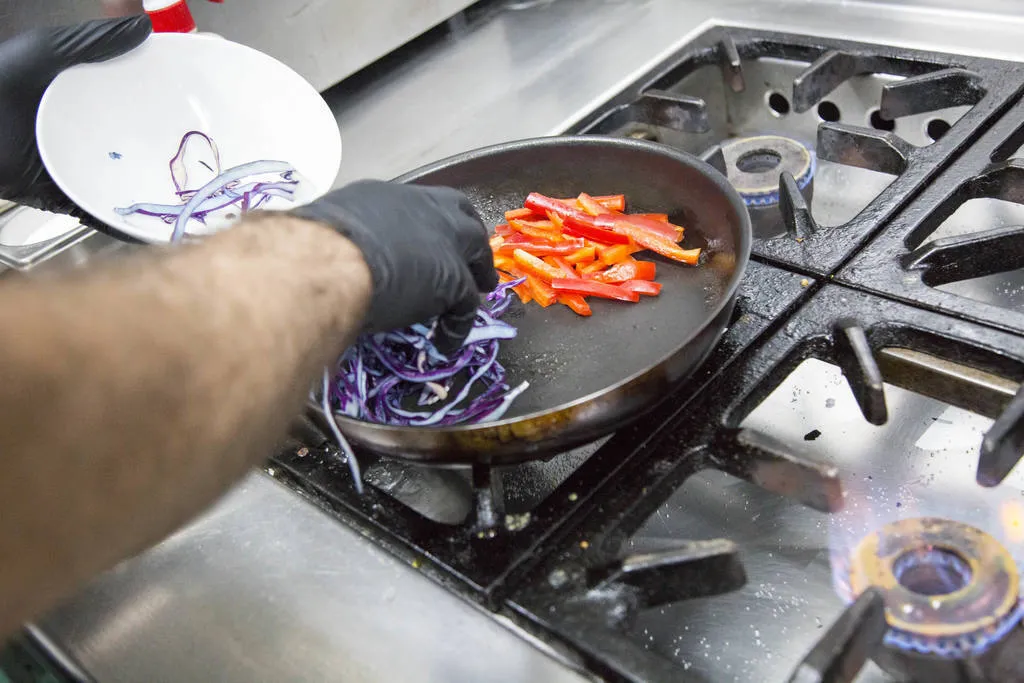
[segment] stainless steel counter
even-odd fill
[[[39,622],[42,630],[100,681],[462,681],[579,680],[579,676],[506,630],[493,618],[464,603],[262,475],[254,474],[211,512],[149,552],[101,577],[74,599]],[[1024,60],[1024,18],[994,15],[1006,2],[979,3],[969,12],[905,3],[757,0],[559,0],[547,6],[497,12],[477,25],[461,26],[446,39],[357,89],[343,85],[325,95],[337,114],[345,145],[340,183],[359,177],[390,177],[427,161],[492,142],[556,132],[675,48],[710,20]]]

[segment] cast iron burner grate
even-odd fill
[[[570,132],[650,138],[702,156],[744,188],[754,183],[749,199],[755,226],[754,255],[808,273],[830,275],[1011,102],[1021,89],[1020,66],[1014,63],[759,30],[719,27],[707,31],[571,127]],[[792,142],[768,142],[751,177],[729,162],[731,150],[752,136],[779,136]],[[817,167],[809,169],[786,151],[794,142],[810,150]],[[776,167],[764,168],[766,159],[775,159]]]
[[[1019,157],[1024,138],[1024,101],[1019,102],[997,122],[888,225],[879,236],[838,274],[840,280],[866,289],[1024,334],[1024,305],[1014,294],[1024,286],[1019,270],[1024,267],[1024,224],[1016,224],[1015,218],[1024,221],[1024,160]],[[954,227],[959,234],[940,235],[951,223],[965,223]],[[978,210],[954,221],[975,205]]]
[[[1024,407],[1008,388],[1024,381],[1024,338],[834,285],[827,285],[771,336],[760,340],[669,418],[668,425],[631,457],[630,467],[618,471],[616,481],[579,511],[586,517],[537,552],[546,558],[540,566],[520,569],[511,579],[519,589],[509,600],[510,608],[586,654],[594,668],[626,681],[707,680],[648,648],[629,628],[644,609],[707,597],[710,610],[723,593],[742,587],[747,576],[739,557],[743,548],[728,538],[689,540],[682,538],[663,539],[659,547],[630,551],[630,540],[675,491],[701,471],[719,471],[824,513],[839,513],[845,498],[837,469],[801,454],[784,443],[742,426],[746,417],[806,359],[822,359],[840,367],[866,421],[881,425],[889,416],[882,381],[996,418],[985,439],[996,452],[1004,444],[1017,444],[1024,430]],[[792,681],[850,683],[868,658],[875,656],[887,631],[880,595],[870,592],[851,605],[824,635],[795,670]],[[982,455],[978,463],[978,481],[999,479],[1020,459],[1020,448],[1010,462]],[[1024,672],[1005,668],[989,679],[954,678],[950,681],[1011,681]],[[1019,666],[998,657],[990,667]],[[1018,628],[1009,636],[1016,650],[1022,629]],[[988,377],[1006,378],[1006,385],[993,386]],[[948,372],[954,365],[962,371],[956,378]]]
[[[533,463],[513,468],[476,469],[471,473],[417,467],[391,461],[364,461],[369,485],[365,496],[356,495],[347,466],[319,432],[311,428],[302,442],[274,456],[268,471],[329,509],[339,513],[376,540],[412,558],[413,562],[445,583],[468,594],[471,598],[492,602],[500,595],[507,575],[521,564],[536,561],[535,547],[574,516],[577,509],[628,465],[631,455],[663,427],[676,406],[710,380],[809,292],[813,280],[759,263],[751,263],[740,289],[733,320],[709,359],[683,387],[635,425],[596,445],[554,457],[547,463]],[[523,500],[523,490],[534,492]],[[381,473],[375,484],[374,469]]]

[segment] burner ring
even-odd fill
[[[885,592],[886,617],[891,629],[885,643],[899,648],[947,657],[956,657],[979,654],[1019,622],[1023,613],[1019,593],[1019,574],[1012,557],[995,538],[973,527],[958,522],[936,518],[917,518],[897,521],[864,538],[853,551],[849,565],[849,586],[855,596],[873,585]]]
[[[779,176],[784,171],[788,171],[794,178],[799,189],[804,189],[812,180],[815,168],[814,157],[809,148],[793,139],[774,135],[739,138],[723,146],[722,151],[730,184],[737,190],[748,206],[769,206],[779,203]]]

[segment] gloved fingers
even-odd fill
[[[439,317],[435,331],[434,344],[438,351],[446,355],[450,354],[460,348],[473,327],[479,302],[479,295],[470,287],[464,287],[462,294],[453,306],[445,313]],[[468,283],[469,273],[465,272],[463,281]]]
[[[151,21],[145,14],[113,19],[103,19],[86,22],[75,25],[55,28],[49,31],[50,48],[58,60],[58,70],[78,64],[104,61],[128,52],[143,43],[152,31]]]
[[[463,257],[469,269],[477,288],[481,292],[490,292],[497,288],[499,281],[497,272],[494,266],[494,258],[485,233],[478,237],[474,234],[463,246]]]
[[[429,188],[438,203],[454,203],[458,208],[461,215],[453,229],[452,235],[461,257],[466,263],[480,292],[489,292],[494,290],[499,283],[488,241],[488,230],[469,198],[463,193],[455,189],[444,187],[433,187]]]

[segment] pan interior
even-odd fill
[[[736,269],[736,252],[741,230],[741,220],[716,182],[707,176],[708,166],[687,165],[648,148],[563,143],[556,145],[525,146],[458,160],[429,170],[412,180],[418,184],[454,186],[468,194],[489,229],[504,221],[504,211],[519,207],[532,190],[554,197],[572,197],[583,191],[593,195],[626,194],[629,212],[665,212],[673,222],[687,228],[683,247],[700,246],[706,250],[699,267],[686,266],[643,252],[637,256],[657,262],[657,281],[663,284],[661,295],[632,304],[589,298],[594,315],[584,319],[560,304],[545,309],[532,302],[524,306],[517,299],[504,318],[519,329],[518,338],[503,343],[499,358],[506,368],[510,385],[529,380],[530,388],[517,399],[506,418],[552,409],[604,390],[650,367],[676,350],[705,325],[727,294]]]

